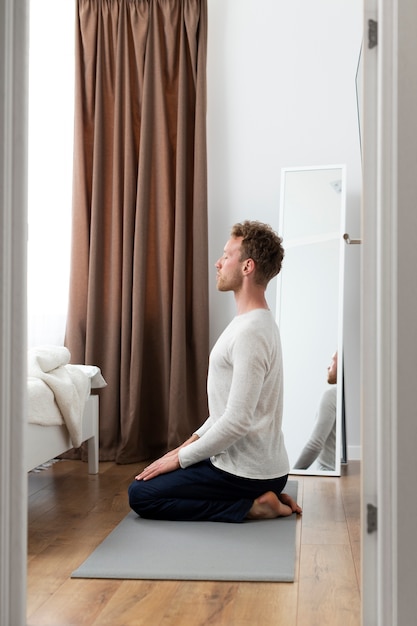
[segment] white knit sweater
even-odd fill
[[[220,336],[211,353],[207,385],[210,416],[196,432],[199,439],[179,451],[180,466],[184,468],[210,457],[214,465],[220,469],[238,476],[256,479],[266,479],[279,477],[289,472],[289,463],[282,432],[283,385],[281,344],[278,328],[270,310],[258,309],[236,316]]]

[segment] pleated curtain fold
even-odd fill
[[[206,0],[78,0],[76,26],[76,83],[72,250],[69,307],[65,342],[72,355],[72,362],[99,365],[108,384],[100,393],[100,459],[128,463],[154,457],[179,444],[207,417],[206,380],[208,353],[208,285],[206,117],[206,75],[207,13]]]

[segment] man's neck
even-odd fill
[[[265,297],[265,292],[263,289],[261,290],[252,291],[252,293],[246,293],[242,290],[238,292],[235,292],[235,299],[237,311],[237,315],[241,315],[257,309],[264,309],[268,310],[269,308],[268,304]]]

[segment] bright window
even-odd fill
[[[28,201],[28,346],[44,344],[63,344],[68,298],[71,225],[73,136],[74,75],[74,34],[75,6],[71,0],[30,0],[29,94]]]

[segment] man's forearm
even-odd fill
[[[179,450],[198,440],[200,436],[194,433],[192,436],[187,439],[184,443],[179,446],[178,450]]]

